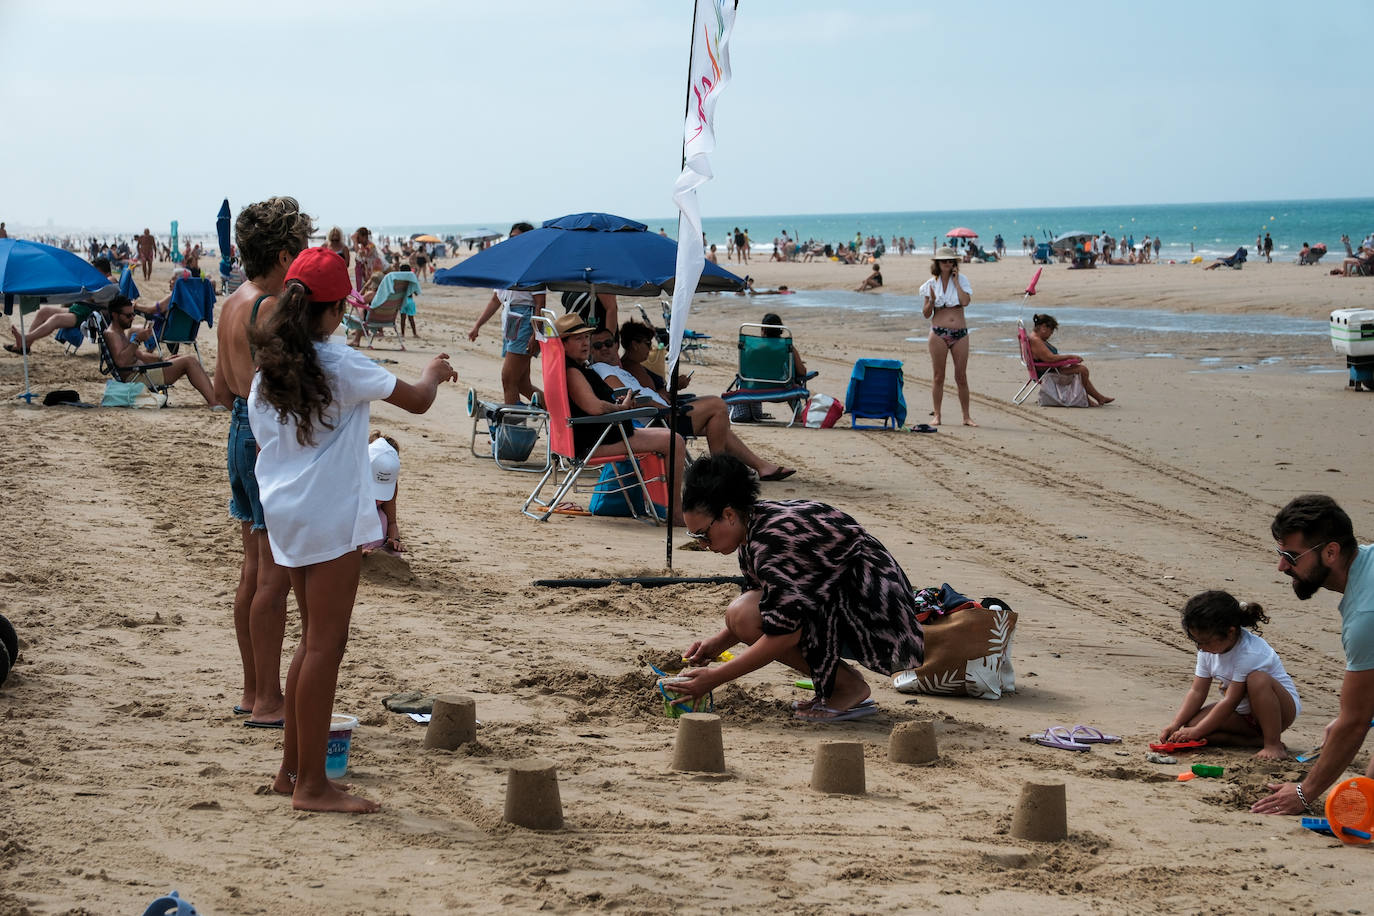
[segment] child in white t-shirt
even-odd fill
[[[366,556],[377,549],[392,555],[399,555],[405,550],[401,540],[397,514],[398,477],[400,468],[399,445],[395,439],[375,431],[370,435],[368,450],[373,492],[378,517],[382,530],[382,537],[361,545],[362,555]]]
[[[1258,625],[1269,621],[1259,604],[1239,602],[1226,591],[1207,591],[1191,598],[1181,613],[1184,631],[1198,648],[1194,681],[1172,722],[1160,732],[1160,741],[1183,742],[1205,739],[1214,744],[1262,745],[1256,757],[1280,760],[1288,755],[1280,735],[1292,724],[1301,709],[1297,691],[1276,652],[1257,633]],[[1217,703],[1204,705],[1214,679],[1224,695]]]
[[[347,345],[329,340],[341,323],[352,284],[342,258],[326,248],[304,250],[291,265],[270,321],[249,331],[258,364],[249,397],[249,420],[259,447],[256,472],[273,558],[288,570],[300,612],[302,635],[287,676],[283,759],[273,789],[291,795],[294,809],[366,813],[378,810],[377,803],[349,794],[325,776],[325,755],[339,667],[345,646],[362,563],[358,547],[380,535],[367,443],[371,401],[381,399],[417,415],[430,409],[442,381],[457,379],[444,354],[429,362],[415,386],[401,381]]]

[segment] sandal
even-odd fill
[[[1109,735],[1094,727],[1080,724],[1074,726],[1068,733],[1069,739],[1084,744],[1107,743],[1119,743],[1123,740],[1119,736]]]
[[[1043,746],[1065,750],[1080,751],[1090,751],[1090,745],[1079,742],[1070,737],[1070,732],[1065,726],[1057,725],[1046,729],[1044,733],[1028,735],[1028,739]]]

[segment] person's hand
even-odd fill
[[[1175,730],[1168,740],[1175,742],[1189,742],[1201,739],[1203,735],[1197,728],[1185,727]]]
[[[1307,810],[1297,796],[1297,784],[1287,783],[1278,783],[1265,786],[1273,793],[1256,802],[1251,809],[1251,813],[1264,814],[1293,815],[1303,813]]]
[[[442,383],[446,381],[457,381],[458,377],[456,372],[448,362],[448,354],[442,353],[432,359],[425,369],[425,375],[431,377],[438,383]]]
[[[470,331],[468,335],[470,342],[474,342],[478,339],[479,333],[479,328],[475,326]]]
[[[694,665],[704,665],[717,658],[726,647],[717,645],[718,640],[716,635],[708,638],[696,641],[683,653],[683,658]]]
[[[664,684],[664,689],[670,692],[681,694],[696,699],[710,692],[716,685],[716,679],[713,670],[708,668],[694,668],[681,671],[678,677],[689,678],[685,682]]]
[[[1167,743],[1170,739],[1170,735],[1176,730],[1173,724],[1162,729],[1158,736],[1158,743]]]

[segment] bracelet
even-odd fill
[[[1306,811],[1311,812],[1312,808],[1305,796],[1301,783],[1295,784],[1295,789],[1298,799]]]

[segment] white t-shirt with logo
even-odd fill
[[[290,413],[279,423],[276,409],[258,396],[261,373],[256,374],[249,395],[249,421],[260,450],[255,469],[271,548],[278,566],[296,568],[334,559],[383,536],[372,493],[372,477],[368,449],[370,402],[390,396],[396,384],[395,376],[352,348],[332,341],[315,343],[320,365],[328,378],[333,398],[323,417],[333,426],[331,430],[316,420],[314,446],[301,446],[296,437],[296,420]]]
[[[1249,630],[1241,629],[1241,634],[1235,645],[1225,653],[1218,654],[1198,651],[1195,676],[1215,679],[1223,694],[1232,682],[1244,681],[1253,671],[1260,671],[1269,675],[1281,684],[1293,698],[1295,706],[1295,714],[1302,710],[1296,687],[1277,654],[1265,640]],[[1240,701],[1235,711],[1238,715],[1248,715],[1251,711],[1248,695]]]

